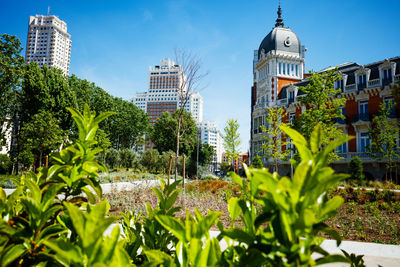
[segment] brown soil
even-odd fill
[[[382,200],[378,200],[373,202],[366,201],[361,204],[350,199],[340,208],[337,215],[333,218],[327,221],[328,225],[338,230],[344,240],[349,240],[375,242],[389,244],[400,244],[400,202],[396,201],[386,202]],[[212,183],[212,185],[206,185],[202,184],[198,187],[192,188],[178,198],[176,205],[184,208],[180,211],[176,213],[176,217],[185,217],[185,208],[189,210],[192,215],[195,207],[204,214],[209,210],[218,211],[222,212],[220,219],[225,228],[231,227],[231,221],[227,209],[226,199],[235,194],[227,193],[227,184],[223,183]],[[122,212],[133,210],[137,214],[141,213],[145,214],[144,202],[148,202],[154,209],[157,205],[157,198],[151,188],[147,188],[129,191],[119,192],[104,195],[109,200],[111,207],[110,211],[111,215],[118,215]],[[243,224],[236,222],[234,226],[239,227]],[[207,192],[206,188],[211,190]],[[201,192],[197,191],[201,188]]]

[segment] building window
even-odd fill
[[[366,74],[358,76],[358,89],[361,90],[365,88],[366,86]]]
[[[392,81],[392,72],[390,67],[389,69],[387,69],[383,70],[383,79],[382,83],[384,86],[390,84]]]
[[[359,136],[359,152],[367,152],[367,150],[370,144],[370,140],[367,132],[363,133],[360,133]]]
[[[294,97],[295,99],[294,92],[295,91],[289,91],[289,104],[293,102],[294,102]]]
[[[341,89],[342,93],[343,92],[344,86],[344,82],[341,78],[341,80],[339,80],[334,83],[336,83],[336,87],[337,91],[339,89]]]
[[[283,75],[286,75],[286,63],[283,63]]]
[[[362,116],[366,116],[364,115],[369,113],[368,108],[368,101],[360,101],[359,104],[359,113],[360,117]]]
[[[278,66],[278,73],[281,74],[281,63],[279,63]]]
[[[289,113],[289,117],[288,120],[289,118],[289,123],[292,124],[293,124],[294,119],[295,117],[295,113]]]
[[[343,153],[347,153],[348,151],[347,146],[347,142],[345,143],[340,146],[336,148],[336,152],[340,154]]]
[[[295,68],[296,76],[298,76],[298,65],[295,65]]]

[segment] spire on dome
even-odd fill
[[[277,17],[275,27],[282,27],[284,26],[283,19],[281,17],[282,11],[279,3],[277,14],[278,14],[278,19]]]

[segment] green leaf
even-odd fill
[[[239,199],[237,197],[233,197],[228,200],[228,211],[230,215],[233,222],[235,221],[240,214],[241,209],[238,203]]]
[[[70,266],[72,262],[73,263],[82,263],[83,261],[82,255],[81,251],[78,246],[76,246],[71,243],[70,242],[59,239],[60,240],[48,240],[43,242],[46,246],[55,252],[56,252],[55,257],[56,260],[61,264],[65,266]]]
[[[11,246],[5,250],[1,256],[1,266],[6,266],[12,263],[24,254],[28,252],[25,247],[22,244]]]
[[[321,125],[320,123],[316,125],[316,126],[312,132],[310,138],[310,146],[312,153],[317,153],[322,143],[322,136],[323,134]]]
[[[285,132],[293,141],[293,143],[296,147],[301,157],[302,161],[307,161],[311,159],[312,158],[312,154],[310,150],[308,149],[308,145],[306,140],[300,133],[288,126],[280,125],[281,130]]]
[[[316,260],[316,265],[319,265],[332,263],[339,262],[350,263],[350,262],[347,258],[342,255],[334,254],[335,255],[331,255],[325,256]]]
[[[180,240],[183,242],[186,242],[185,233],[185,228],[177,218],[170,217],[165,215],[156,215],[155,218],[162,226],[168,230]]]

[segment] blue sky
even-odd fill
[[[168,57],[173,58],[174,48],[186,49],[197,55],[202,59],[204,71],[210,72],[205,81],[208,86],[200,92],[204,99],[204,119],[217,122],[222,131],[226,121],[230,118],[238,119],[241,126],[242,152],[248,150],[250,122],[250,88],[252,84],[252,58],[253,52],[275,24],[278,1],[265,0],[239,1],[193,1],[189,0],[175,1],[62,1],[9,1],[1,0],[0,17],[0,32],[19,36],[25,48],[29,15],[46,14],[50,5],[50,14],[58,16],[67,23],[72,42],[70,73],[94,82],[114,96],[130,99],[135,93],[147,90],[148,84],[148,68],[158,64],[161,59]],[[308,49],[306,56],[306,70],[317,70],[349,61],[365,64],[400,55],[400,1],[380,1],[376,0],[360,1],[343,0],[329,1],[309,1],[281,0],[284,24],[297,33],[301,41]]]

